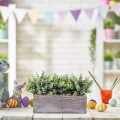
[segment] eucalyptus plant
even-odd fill
[[[86,93],[89,93],[90,92],[90,88],[92,84],[92,80],[91,80],[87,77],[83,77],[83,76],[81,73],[79,76],[66,74],[65,75],[61,75],[55,74],[54,75],[48,74],[43,72],[41,75],[37,74],[32,76],[32,77],[29,78],[27,85],[27,91],[28,91],[34,94],[45,95],[73,95],[82,96]]]
[[[109,53],[105,53],[104,57],[104,61],[113,61],[113,56]]]
[[[0,29],[6,29],[7,27],[7,23],[0,19]]]
[[[91,62],[94,66],[96,58],[96,57],[95,53],[96,55],[96,29],[93,29],[91,32],[90,38],[89,43],[90,41],[89,46],[89,53]]]
[[[117,51],[115,54],[115,58],[120,58],[120,51]]]

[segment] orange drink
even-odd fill
[[[101,99],[103,103],[108,104],[109,101],[112,97],[112,90],[104,89],[102,90],[100,90],[101,95]]]

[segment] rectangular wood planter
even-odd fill
[[[33,96],[34,100],[34,104],[33,109],[34,113],[75,113],[84,114],[86,113],[86,109],[87,97],[86,95],[82,96],[72,96],[56,95],[50,95],[52,96],[46,95],[35,95]]]

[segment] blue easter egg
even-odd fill
[[[109,101],[109,105],[112,105],[110,106],[115,107],[117,104],[117,100],[115,99],[110,99]]]
[[[26,95],[22,100],[22,104],[24,107],[28,107],[29,105],[29,99]]]

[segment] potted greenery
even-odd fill
[[[111,54],[109,53],[105,53],[104,58],[104,68],[107,69],[112,69],[113,65],[113,58]]]
[[[117,51],[115,54],[115,62],[118,69],[120,69],[120,51]]]
[[[74,75],[70,75],[66,74],[67,75],[61,75],[55,74],[51,75],[43,72],[41,75],[37,74],[38,75],[33,75],[29,80],[27,84],[27,90],[32,93],[33,93],[33,97],[34,103],[33,109],[34,113],[83,113],[81,114],[86,113],[86,102],[87,100],[86,93],[90,92],[90,88],[92,84],[92,82],[88,77],[84,78],[82,74],[78,76],[78,77]]]
[[[5,23],[1,18],[0,21],[0,39],[7,39],[8,36],[7,23]]]
[[[105,31],[104,29],[105,33],[105,38],[107,39],[111,39],[115,38],[115,31],[114,33],[115,26],[115,22],[114,24],[113,20],[109,19],[106,19],[104,23],[104,27]]]
[[[8,58],[6,54],[0,54],[0,59],[5,60],[9,59]]]

